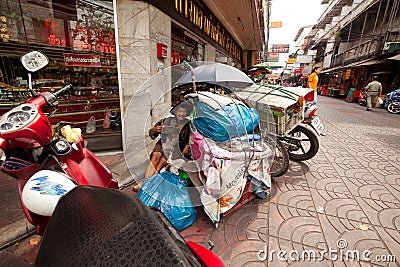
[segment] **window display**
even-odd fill
[[[40,1],[29,1],[21,6],[19,0],[9,0],[0,4],[0,116],[32,95],[28,88],[28,71],[23,68],[20,60],[21,56],[32,50],[42,51],[48,58],[49,64],[44,68],[31,74],[32,80],[32,88],[38,92],[57,90],[67,84],[73,84],[73,91],[61,99],[57,113],[50,119],[51,123],[56,123],[61,120],[69,121],[80,127],[85,127],[89,118],[94,116],[97,124],[102,124],[106,110],[119,111],[120,105],[117,72],[116,48],[113,11],[112,3],[108,1],[95,1],[69,0],[63,4],[62,8],[52,2]],[[100,130],[95,134],[101,134]]]

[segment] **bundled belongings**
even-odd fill
[[[248,108],[243,102],[224,96],[219,95],[208,92],[200,92],[197,94],[191,94],[186,97],[194,97],[193,100],[195,104],[194,112],[195,111],[193,122],[199,132],[205,136],[217,142],[223,142],[236,137],[244,135],[248,133],[253,133],[259,122],[259,116],[256,110],[252,108]]]
[[[196,132],[192,134],[193,144],[191,145],[193,158],[195,159],[204,177],[200,177],[204,185],[204,188],[201,194],[201,201],[207,214],[214,222],[218,222],[221,214],[231,209],[240,200],[248,178],[259,180],[258,188],[252,187],[252,191],[257,191],[263,198],[268,194],[267,189],[271,187],[271,181],[269,173],[272,152],[268,144],[263,141],[259,136],[255,136],[255,139],[238,139],[229,141],[223,144],[217,143],[210,139],[203,136]]]
[[[192,94],[186,97],[193,101],[194,107],[191,117],[193,131],[191,135],[191,145],[192,157],[196,162],[200,173],[199,178],[204,186],[200,195],[201,201],[207,214],[213,222],[218,222],[221,215],[234,207],[241,198],[248,179],[253,180],[251,190],[258,193],[259,197],[264,197],[268,194],[268,190],[271,186],[270,172],[270,164],[272,160],[272,150],[269,144],[258,135],[254,134],[259,123],[259,116],[257,110],[248,107],[241,101],[229,97],[206,92],[200,92],[196,94]]]

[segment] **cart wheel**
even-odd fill
[[[270,171],[271,177],[277,177],[285,174],[287,171],[289,167],[289,156],[288,152],[281,141],[277,139],[275,142],[274,157]]]

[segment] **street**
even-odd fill
[[[385,110],[376,108],[367,112],[365,108],[355,103],[347,103],[343,100],[326,96],[319,96],[317,113],[326,127],[327,136],[320,136],[320,150],[314,158],[305,162],[291,162],[289,172],[285,175],[274,179],[270,197],[254,200],[222,219],[218,228],[214,227],[206,215],[198,208],[197,221],[191,226],[181,232],[185,239],[206,245],[210,240],[214,245],[213,252],[219,256],[227,266],[399,266],[400,260],[400,116],[391,114]],[[0,266],[33,266],[35,253],[37,249],[38,236],[34,236],[0,251]]]

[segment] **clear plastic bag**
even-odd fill
[[[94,133],[96,130],[96,120],[94,116],[90,117],[90,118],[87,123],[86,129],[86,133]]]

